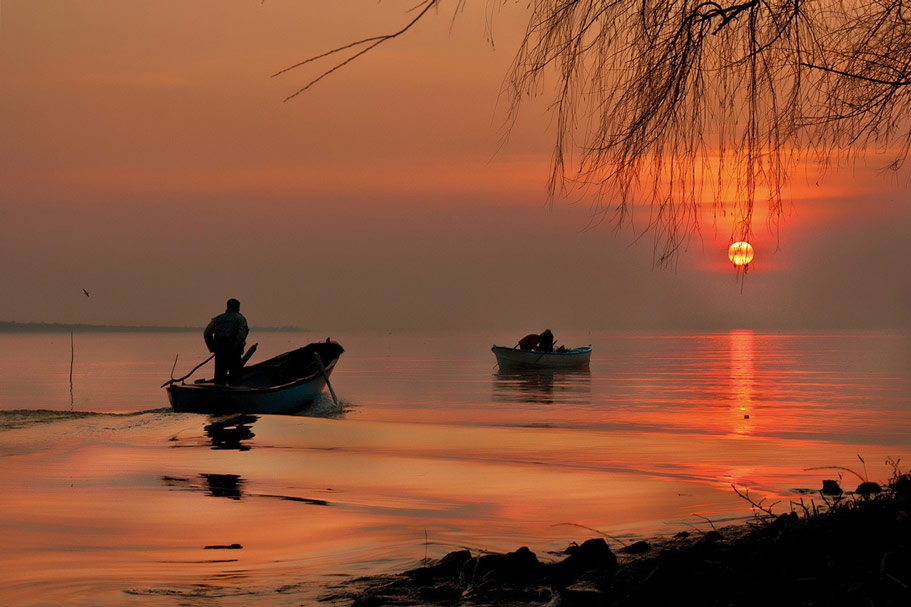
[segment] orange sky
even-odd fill
[[[509,4],[493,16],[494,48],[485,40],[487,2],[471,2],[453,24],[449,11],[431,16],[406,37],[395,40],[287,104],[281,100],[318,72],[311,68],[270,79],[273,72],[337,44],[397,28],[413,1],[325,2],[226,0],[135,2],[127,0],[2,0],[0,7],[0,251],[4,259],[0,320],[195,325],[220,311],[227,296],[241,299],[252,326],[293,324],[326,330],[455,328],[726,329],[908,328],[911,299],[908,176],[886,177],[870,166],[817,178],[797,173],[780,235],[756,222],[756,258],[742,290],[725,256],[730,226],[707,221],[673,270],[654,270],[652,240],[602,223],[589,230],[590,208],[561,199],[548,206],[545,188],[552,130],[542,101],[529,102],[510,138],[503,142],[503,101],[497,97],[525,16],[523,6]],[[643,227],[648,214],[637,211],[634,226]]]

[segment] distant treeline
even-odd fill
[[[153,333],[176,332],[193,332],[202,331],[202,327],[149,326],[143,325],[103,325],[81,324],[51,323],[24,323],[18,322],[0,321],[0,332],[101,332],[111,333],[142,332]],[[294,326],[268,327],[255,326],[250,328],[258,332],[307,332],[308,329]]]

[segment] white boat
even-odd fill
[[[193,383],[171,383],[167,385],[168,397],[174,411],[213,414],[238,413],[265,414],[288,413],[299,409],[319,397],[328,382],[328,378],[344,350],[338,343],[328,341],[311,344],[244,368],[240,385],[217,384],[212,380],[198,380]]]
[[[591,345],[570,349],[564,351],[544,352],[533,350],[523,350],[516,347],[506,347],[493,345],[492,350],[496,356],[498,365],[503,368],[576,368],[589,366],[592,349]]]

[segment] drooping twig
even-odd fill
[[[737,495],[749,503],[750,503],[753,508],[762,512],[771,517],[775,516],[771,509],[780,502],[776,501],[768,506],[762,506],[762,499],[758,503],[750,497],[748,489],[743,492],[739,491],[735,485],[731,483],[731,487]]]
[[[597,529],[593,528],[583,525],[575,523],[557,523],[552,525],[550,525],[554,527],[559,526],[572,526],[587,530],[598,534],[605,538],[609,539],[620,544],[625,547],[629,544],[617,538]]]
[[[819,470],[829,469],[836,470],[840,470],[848,472],[858,477],[862,482],[866,482],[868,480],[855,471],[849,468],[840,466],[822,466],[820,467],[805,468],[806,471]]]
[[[704,520],[709,523],[713,530],[717,532],[717,529],[712,521],[708,518],[702,515],[696,514],[694,512],[693,516],[695,516]]]
[[[424,0],[414,8],[423,7],[413,19],[399,30],[394,33],[370,37],[347,44],[299,62],[274,73],[271,77],[275,77],[317,60],[354,48],[363,47],[351,56],[337,63],[332,67],[324,71],[304,86],[286,97],[283,101],[288,101],[301,94],[326,77],[374,49],[383,43],[398,37],[410,30],[429,10],[438,4],[440,0]]]

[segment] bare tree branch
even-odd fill
[[[425,14],[438,5],[441,0],[423,0],[411,10],[418,10],[417,15],[403,27],[394,33],[371,37],[347,44],[302,61],[278,71],[271,76],[275,77],[323,58],[360,46],[365,46],[354,54],[321,73],[307,84],[285,98],[286,102],[301,94],[326,77],[374,49],[385,42],[396,38],[406,33],[423,18]]]
[[[556,128],[548,188],[552,196],[573,189],[593,194],[599,216],[608,211],[620,226],[631,219],[634,208],[643,200],[650,208],[642,233],[654,235],[657,263],[670,264],[699,230],[703,204],[711,203],[715,219],[729,218],[733,223],[731,240],[750,240],[757,203],[765,203],[771,229],[777,226],[790,173],[798,160],[816,158],[825,165],[833,158],[857,156],[874,143],[895,152],[889,168],[900,168],[911,150],[911,25],[904,0],[529,0],[529,19],[505,83],[511,102],[507,119],[512,126],[525,99],[550,89]],[[337,53],[358,49],[291,95],[289,100],[376,47],[407,32],[444,0],[422,0],[415,8],[416,16],[397,32],[353,42],[295,64],[275,75]],[[456,13],[466,1],[456,1]]]

